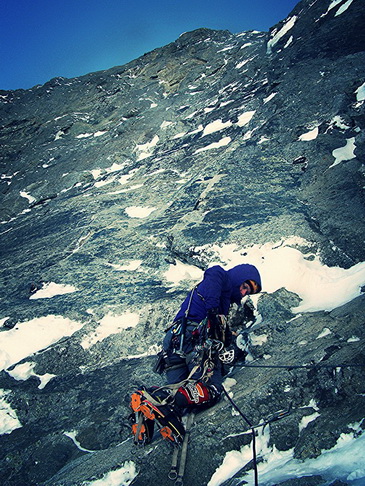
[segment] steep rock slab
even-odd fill
[[[59,78],[27,91],[1,92],[1,212],[2,298],[0,318],[6,329],[51,315],[81,322],[80,330],[21,362],[29,372],[28,378],[18,382],[6,372],[1,373],[2,388],[11,392],[6,397],[23,426],[1,437],[6,467],[3,479],[34,484],[47,481],[81,482],[101,475],[131,459],[136,452],[117,445],[129,435],[125,429],[119,437],[120,422],[128,409],[123,397],[138,383],[151,381],[151,358],[123,361],[129,357],[155,353],[163,331],[175,314],[178,303],[210,262],[228,263],[223,254],[227,245],[232,245],[242,260],[263,245],[280,248],[289,244],[300,250],[308,262],[320,255],[326,264],[350,267],[364,259],[364,214],[363,193],[364,57],[362,35],[356,30],[364,15],[360,1],[329,3],[302,1],[284,21],[267,33],[250,32],[238,34],[201,29],[183,35],[175,42],[122,66],[70,80]],[[335,390],[332,373],[321,369],[288,378],[288,371],[237,370],[237,381],[243,384],[245,394],[235,396],[254,420],[282,406],[290,393],[298,407],[307,406],[312,396],[321,402],[322,415],[299,433],[300,414],[289,420],[287,428],[273,428],[274,443],[288,451],[297,439],[296,457],[313,457],[325,447],[331,447],[351,421],[359,421],[362,369],[335,375],[342,386]],[[262,296],[259,306],[267,339],[262,345],[259,330],[253,356],[260,362],[286,363],[285,356],[302,362],[346,358],[362,363],[359,317],[364,308],[362,299],[346,305],[340,320],[332,313],[305,314],[288,327],[295,302],[282,293]],[[203,454],[202,481],[207,481],[221,462],[225,452],[248,444],[249,438],[227,440],[233,426],[242,432],[225,401],[216,408],[202,414],[196,426],[199,438],[207,429],[212,436],[191,446]],[[148,465],[153,454],[163,482],[165,476],[156,451],[139,452],[137,481],[150,482]],[[340,412],[333,435],[331,424],[334,403]],[[70,293],[50,293],[50,288],[74,288]],[[247,322],[239,313],[231,318],[241,327]],[[334,318],[335,331],[316,340],[325,327],[331,330]],[[315,443],[310,445],[306,430],[315,430]],[[299,346],[304,332],[312,346]],[[228,426],[216,432],[218,418]],[[99,458],[107,455],[113,459],[100,465]],[[220,245],[221,253],[210,252],[212,245]],[[56,474],[68,462],[72,466]],[[83,449],[101,451],[92,455]]]

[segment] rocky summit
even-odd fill
[[[236,34],[204,28],[183,34],[175,41],[127,64],[73,79],[57,78],[28,90],[0,91],[0,194],[1,301],[0,306],[0,427],[1,483],[5,486],[79,486],[93,484],[167,485],[172,451],[160,437],[144,448],[134,447],[127,419],[129,412],[128,394],[138,385],[164,384],[164,378],[152,370],[161,341],[183,298],[209,265],[256,264],[263,278],[263,292],[230,311],[229,321],[236,332],[249,331],[249,355],[228,372],[225,385],[231,399],[252,424],[260,424],[278,410],[287,411],[281,419],[256,429],[258,484],[291,486],[365,484],[364,426],[365,395],[364,364],[365,208],[364,204],[365,114],[365,4],[363,0],[302,0],[286,18],[267,32],[248,31]],[[211,409],[196,414],[191,433],[184,484],[198,486],[254,484],[251,429],[226,396]]]

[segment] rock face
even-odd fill
[[[290,246],[310,260],[317,256],[323,264],[350,269],[365,260],[364,161],[365,94],[364,1],[318,2],[302,0],[284,21],[267,33],[253,31],[239,34],[202,29],[184,34],[174,42],[125,65],[74,79],[57,78],[30,90],[0,91],[1,290],[0,317],[4,342],[17,332],[51,317],[51,326],[73,329],[30,356],[4,349],[0,387],[22,426],[0,436],[2,469],[0,476],[3,485],[82,485],[132,460],[139,471],[132,484],[168,483],[167,445],[156,442],[145,449],[134,449],[124,420],[129,411],[125,396],[139,383],[163,383],[163,378],[151,372],[155,350],[187,290],[211,262],[227,263],[218,248],[233,248],[244,263],[249,248]],[[342,433],[350,433],[349,424],[360,423],[364,417],[364,367],[337,368],[236,368],[234,398],[254,423],[292,402],[292,415],[271,426],[271,444],[299,459],[314,458],[334,446]],[[364,365],[363,295],[332,310],[293,312],[301,300],[287,289],[265,289],[260,298],[242,311],[233,308],[230,320],[239,329],[255,314],[251,351],[255,364],[280,366],[311,363]],[[227,452],[249,444],[251,435],[239,435],[246,426],[233,414],[231,405],[225,399],[213,408],[196,416],[185,484],[206,485]],[[99,324],[107,325],[114,315],[120,317],[119,329],[104,339]],[[33,372],[27,379],[14,380],[14,368],[31,363]],[[62,289],[53,298],[37,298],[55,283]],[[326,484],[327,479],[314,474],[299,484]],[[315,412],[321,416],[301,429],[297,424]],[[243,470],[225,484],[242,484]],[[42,380],[49,374],[55,376],[42,387]]]

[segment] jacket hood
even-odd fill
[[[240,264],[227,271],[232,285],[232,301],[238,304],[241,302],[242,297],[240,293],[240,286],[244,281],[249,280],[254,280],[258,284],[261,292],[262,285],[261,282],[261,278],[259,272],[255,266],[250,264]]]

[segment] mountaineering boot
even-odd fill
[[[153,432],[153,424],[155,420],[160,427],[160,432],[163,438],[174,444],[181,444],[185,433],[184,427],[178,414],[175,413],[172,406],[168,404],[169,394],[163,390],[154,388],[139,390],[131,394],[131,401],[130,405],[133,411],[135,418],[135,422],[132,426],[132,431],[135,437],[135,443],[148,443],[151,441]]]

